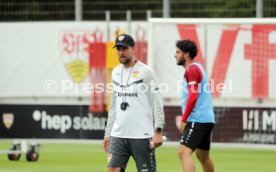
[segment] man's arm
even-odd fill
[[[181,123],[179,130],[182,134],[186,125],[186,122],[191,113],[194,108],[198,98],[198,90],[199,84],[201,81],[203,77],[201,72],[199,68],[195,65],[193,65],[189,67],[185,75],[186,79],[188,83],[188,97],[187,99],[185,108],[182,116]]]
[[[192,85],[188,85],[188,97],[186,105],[184,112],[182,116],[182,122],[186,123],[187,120],[195,105],[197,101],[198,95],[198,84],[190,84]]]
[[[106,127],[105,132],[105,136],[110,136],[112,128],[114,124],[116,117],[116,99],[114,93],[114,91],[111,96],[110,105],[108,114],[108,118]]]
[[[165,118],[164,114],[162,97],[159,91],[158,81],[157,78],[151,69],[149,69],[147,74],[146,77],[146,83],[148,87],[149,91],[149,97],[152,107],[153,112],[154,124],[155,131],[154,136],[152,140],[152,147],[157,147],[161,145],[162,145],[163,140],[162,137],[162,132],[165,122]]]
[[[103,143],[103,148],[106,153],[108,151],[110,135],[116,118],[116,98],[114,92],[113,92],[111,96],[111,101],[109,109],[108,118],[106,127],[105,132]]]
[[[150,102],[152,106],[154,120],[155,122],[154,127],[155,129],[159,128],[163,129],[163,127],[165,123],[164,111],[163,106],[163,102],[162,97],[159,90],[158,80],[154,73],[153,73],[152,69],[149,69],[146,78],[146,83],[148,87],[149,95]]]

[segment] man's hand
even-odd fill
[[[151,149],[152,148],[156,148],[162,145],[163,141],[162,134],[161,132],[155,132],[150,144]]]
[[[108,152],[110,137],[109,136],[105,136],[103,142],[103,150],[107,153]]]
[[[186,124],[186,122],[181,122],[179,128],[178,128],[181,134],[183,134]]]

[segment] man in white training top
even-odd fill
[[[156,77],[151,68],[136,59],[134,53],[134,40],[129,34],[121,34],[116,39],[114,48],[116,48],[120,63],[112,72],[112,93],[110,107],[108,115],[108,119],[103,142],[103,148],[108,154],[108,172],[124,172],[131,155],[134,158],[138,172],[156,172],[155,148],[161,146],[163,141],[162,136],[162,132],[165,120],[162,99],[158,89],[158,82]]]

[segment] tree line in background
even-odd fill
[[[70,21],[75,20],[75,0],[0,0],[0,21]],[[177,18],[216,18],[214,17],[225,18],[256,17],[256,0],[184,0],[170,0],[170,16]],[[111,20],[126,20],[126,10],[130,10],[132,13],[132,20],[146,20],[147,16],[146,11],[151,9],[152,17],[163,17],[163,0],[82,0],[82,17],[84,21],[95,20],[105,20],[105,11],[108,10],[111,12]],[[276,17],[276,0],[263,0],[263,17]]]

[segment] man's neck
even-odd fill
[[[132,57],[131,61],[127,64],[123,64],[124,69],[125,68],[128,68],[134,66],[134,65],[136,62],[136,58],[134,57]]]
[[[192,60],[187,60],[183,66],[185,70],[186,69],[187,69],[189,65],[194,61]]]

